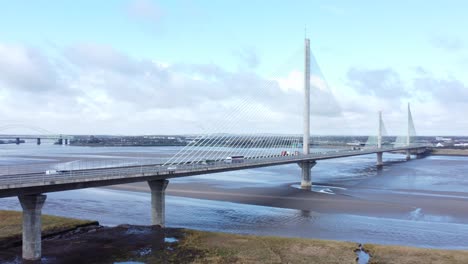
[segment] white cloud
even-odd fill
[[[160,19],[162,15],[162,11],[159,6],[154,2],[156,1],[146,0],[131,0],[128,5],[127,8],[129,15],[135,18],[140,19],[146,20],[152,22],[156,22]]]
[[[431,38],[431,42],[434,47],[450,52],[456,52],[461,50],[464,48],[464,44],[462,40],[461,39],[457,37],[444,35],[444,36],[438,35],[440,36],[435,36]]]
[[[253,69],[257,67],[260,63],[260,59],[257,52],[254,48],[245,48],[233,53],[238,57],[239,57],[243,65],[240,66],[245,66],[250,69]]]
[[[279,84],[281,89],[286,92],[291,91],[300,92],[302,93],[304,89],[304,76],[302,71],[296,70],[291,70],[285,77],[275,78],[275,79]],[[324,91],[329,91],[328,85],[324,79],[320,76],[312,74],[310,77],[310,84],[312,89],[318,89]]]
[[[246,133],[258,132],[281,133],[302,133],[303,71],[294,70],[277,79],[266,79],[254,73],[227,71],[218,65],[210,64],[169,64],[153,59],[136,59],[105,45],[79,44],[58,50],[59,57],[48,56],[40,50],[18,45],[0,45],[0,114],[3,125],[13,121],[67,134],[151,134],[217,132]],[[321,75],[311,75],[311,121],[313,134],[372,134],[376,123],[378,110],[383,110],[389,133],[400,131],[405,127],[405,106],[407,101],[412,101],[416,127],[420,133],[451,131],[454,126],[460,134],[468,128],[468,124],[450,113],[461,113],[465,111],[465,102],[468,95],[468,86],[456,79],[436,77],[421,68],[411,80],[405,81],[393,69],[375,70],[351,69],[345,82],[350,85],[349,90],[331,89]]]
[[[47,58],[36,49],[19,46],[0,44],[0,84],[5,87],[20,90],[25,92],[35,90],[52,90],[58,88],[58,77],[56,72]]]
[[[181,64],[170,65],[149,60],[135,59],[115,50],[110,46],[91,44],[77,44],[59,51],[60,57],[47,57],[38,50],[33,51],[34,56],[29,56],[28,47],[18,46],[3,46],[2,53],[7,54],[17,51],[21,56],[0,56],[0,65],[21,65],[9,71],[3,71],[1,77],[0,115],[29,124],[37,126],[50,126],[51,130],[67,133],[129,133],[134,134],[167,133],[184,133],[199,132],[200,123],[207,128],[215,129],[224,123],[230,122],[226,128],[234,132],[247,132],[251,127],[253,122],[261,129],[271,128],[270,119],[281,120],[285,125],[282,130],[286,131],[291,128],[290,122],[297,113],[293,95],[283,94],[276,82],[264,79],[254,73],[238,72],[229,72],[216,65],[195,64],[191,65]],[[48,83],[55,84],[55,89],[44,89]],[[24,76],[30,76],[31,81],[23,82]],[[226,116],[231,116],[231,120],[226,120]],[[38,76],[44,79],[33,78]]]

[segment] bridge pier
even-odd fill
[[[64,145],[68,145],[68,139],[64,139]]]
[[[411,160],[411,154],[410,150],[406,150],[406,159],[407,161]]]
[[[41,138],[37,138],[37,145],[41,145]]]
[[[377,167],[383,167],[383,152],[380,152],[376,153],[377,157]]]
[[[308,162],[310,161],[305,161],[297,164],[301,167],[302,174],[301,187],[303,189],[310,189],[312,185],[311,176],[311,170],[316,164],[316,162],[314,161]]]
[[[165,224],[165,190],[169,182],[168,180],[156,180],[152,181],[148,181],[149,186],[151,190],[151,195],[152,225],[159,225],[164,228]]]
[[[18,196],[21,206],[23,209],[23,218],[22,245],[22,258],[25,260],[40,260],[41,256],[41,211],[47,196],[45,195],[40,194],[36,195],[30,195]]]
[[[20,143],[20,138],[16,138],[16,144],[19,145]]]

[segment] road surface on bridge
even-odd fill
[[[174,178],[229,171],[275,166],[294,163],[311,162],[322,160],[340,158],[386,152],[399,152],[409,150],[425,150],[427,146],[418,145],[401,147],[364,149],[360,150],[334,151],[292,156],[268,156],[252,158],[247,157],[240,162],[228,163],[224,160],[217,160],[210,164],[204,164],[200,162],[194,163],[171,165],[151,164],[147,165],[114,167],[60,171],[56,174],[47,174],[43,172],[20,174],[4,175],[0,176],[0,197],[16,196],[25,194],[49,192],[111,185],[143,181]]]

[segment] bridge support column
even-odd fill
[[[311,170],[316,164],[315,160],[311,162],[305,161],[297,164],[301,167],[302,174],[301,187],[303,189],[310,189],[312,185],[311,176]]]
[[[68,145],[68,139],[64,139],[64,145]]]
[[[22,243],[22,258],[26,260],[39,260],[41,257],[41,211],[47,196],[40,194],[38,195],[30,195],[18,196],[21,205],[23,209],[23,220]]]
[[[406,150],[406,159],[408,162],[411,158],[411,154],[410,150]]]
[[[151,191],[152,225],[159,225],[164,228],[165,222],[165,190],[169,182],[168,180],[156,180],[154,181],[148,181]]]
[[[41,145],[41,138],[37,138],[37,145]]]
[[[16,144],[19,145],[20,143],[20,138],[16,138]]]
[[[377,167],[383,167],[383,152],[379,152],[375,154],[377,154]]]

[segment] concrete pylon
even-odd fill
[[[376,152],[377,158],[377,164],[376,162],[377,167],[382,167],[383,165],[383,152],[378,152],[377,154]]]
[[[407,124],[407,140],[406,145],[409,147],[411,143],[410,139],[411,129],[411,124],[412,120],[410,107],[410,103],[408,103],[407,113],[408,117]],[[407,150],[406,153],[406,160],[410,160],[411,159],[411,155],[410,150]]]
[[[151,190],[151,195],[152,225],[159,225],[164,228],[165,224],[165,190],[169,182],[168,180],[157,180],[153,181],[148,181],[149,186]]]
[[[314,161],[306,161],[298,164],[301,168],[302,173],[301,188],[304,189],[310,189],[312,185],[311,174],[311,170],[316,164],[316,162]]]
[[[23,216],[22,247],[22,258],[26,260],[40,260],[42,252],[41,251],[41,211],[47,196],[45,195],[39,194],[37,195],[27,195],[18,197],[22,208],[23,208]]]
[[[309,142],[310,136],[310,40],[306,38],[305,41],[305,53],[304,76],[304,110],[303,123],[304,127],[303,142],[303,154],[307,156],[310,152],[310,146]],[[308,189],[312,186],[311,176],[311,171],[312,167],[316,165],[315,161],[312,162],[306,161],[298,164],[301,168],[302,173],[301,188]]]
[[[377,142],[377,146],[380,150],[382,147],[382,137],[383,131],[382,123],[383,125],[382,115],[382,111],[379,111],[379,120],[378,133]],[[376,152],[377,158],[377,165],[378,167],[382,167],[383,165],[383,152],[378,152],[377,154]]]
[[[303,142],[303,154],[308,156],[310,149],[309,143],[310,133],[310,40],[305,38],[305,54],[304,77],[304,108],[303,119],[304,117],[303,123],[304,127]]]
[[[382,148],[382,136],[383,132],[382,129],[383,131],[382,122],[383,124],[382,115],[382,111],[379,111],[379,120],[378,133],[377,142],[377,146],[379,149]]]

